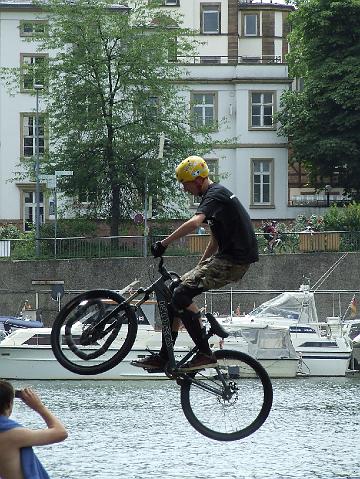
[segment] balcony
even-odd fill
[[[350,203],[352,200],[346,197],[340,195],[324,194],[320,194],[316,195],[296,195],[292,196],[289,202],[289,206],[298,207],[327,207],[333,205],[343,206]]]
[[[196,55],[194,56],[178,56],[174,59],[174,63],[186,64],[207,65],[213,65],[220,64],[224,65],[231,64],[282,64],[282,59],[280,55],[249,56],[240,56],[236,57],[222,56],[210,56]]]

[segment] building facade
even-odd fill
[[[218,125],[213,134],[213,149],[206,157],[212,173],[221,175],[223,184],[235,193],[248,211],[252,219],[261,221],[270,218],[293,219],[301,210],[289,207],[288,172],[288,139],[279,136],[272,116],[279,108],[281,94],[292,85],[285,59],[287,51],[288,16],[293,7],[268,1],[208,0],[163,0],[163,9],[171,9],[182,15],[184,26],[197,31],[200,42],[196,55],[175,58],[188,73],[179,87],[192,109],[197,122],[205,125],[210,123]],[[36,148],[35,128],[36,112],[36,98],[38,98],[39,138],[39,154],[47,147],[42,111],[41,96],[34,95],[34,78],[21,75],[19,88],[11,93],[3,82],[0,89],[0,223],[16,223],[26,230],[35,218],[35,184],[25,178],[14,179],[21,156],[35,156]],[[17,1],[0,1],[0,67],[18,68],[25,64],[35,65],[46,59],[46,53],[36,51],[36,43],[26,41],[46,26],[46,13],[35,7],[30,0]],[[41,219],[45,221],[53,219],[52,196],[42,194],[47,184],[41,183]],[[196,198],[190,207],[196,207]],[[220,145],[227,140],[226,147]]]
[[[164,0],[164,8],[178,9],[183,16],[185,26],[197,31],[200,44],[197,56],[178,58],[178,61],[185,64],[189,74],[183,84],[183,88],[199,122],[220,125],[213,134],[214,148],[206,157],[212,171],[222,176],[222,183],[236,194],[249,212],[252,219],[257,220],[272,218],[292,218],[299,213],[288,208],[288,148],[287,139],[278,136],[273,116],[278,109],[281,95],[284,90],[291,88],[292,81],[289,77],[285,57],[287,51],[288,16],[294,7],[264,1],[240,2],[236,0],[208,1]],[[229,141],[225,148],[219,147],[223,140]]]

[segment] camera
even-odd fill
[[[20,390],[15,390],[15,398],[21,398],[22,396],[22,391]]]

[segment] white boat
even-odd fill
[[[155,352],[159,350],[161,342],[161,333],[153,329],[151,325],[139,325],[136,341],[132,349],[122,362],[109,371],[98,375],[90,375],[82,376],[71,372],[61,366],[54,357],[50,343],[51,328],[38,328],[18,330],[7,336],[0,344],[0,377],[6,379],[59,379],[64,380],[75,379],[106,379],[111,380],[134,379],[167,379],[164,373],[149,373],[142,369],[131,365],[131,361],[148,355],[150,350]],[[279,347],[272,341],[272,347],[264,347],[264,336],[269,337],[272,328],[262,328],[262,333],[256,334],[256,328],[252,328],[252,336],[240,335],[236,334],[227,339],[223,347],[239,350],[246,352],[254,356],[260,353],[259,360],[268,371],[269,375],[273,377],[295,377],[297,371],[298,359],[292,352],[285,350],[283,340]],[[175,349],[175,356],[178,360],[185,355],[193,345],[186,331],[180,331]],[[218,337],[214,337],[210,342],[214,349],[219,349]]]
[[[301,360],[301,372],[313,376],[345,376],[349,363],[352,351],[352,345],[348,338],[339,332],[341,329],[340,318],[327,318],[327,321],[319,322],[316,307],[314,295],[307,285],[302,285],[298,292],[285,292],[262,304],[245,316],[232,316],[222,320],[224,325],[231,323],[232,328],[244,328],[250,323],[258,327],[262,325],[280,326],[287,327],[290,333],[292,343]]]
[[[247,353],[259,361],[266,369],[270,377],[275,378],[285,378],[296,377],[301,372],[301,364],[300,357],[296,352],[291,340],[290,334],[288,328],[280,326],[261,325],[260,328],[250,322],[240,328],[233,328],[229,323],[226,328],[229,333],[229,337],[219,341],[219,345],[214,345],[215,350],[219,346],[225,349],[239,350]]]
[[[159,337],[149,325],[149,329],[139,326],[139,331],[136,343],[131,351],[121,363],[109,371],[98,375],[90,375],[82,376],[71,372],[61,366],[54,356],[51,347],[50,340],[51,328],[37,328],[17,330],[8,335],[0,344],[0,377],[6,379],[59,379],[63,380],[74,379],[104,379],[108,380],[131,379],[144,379],[165,378],[165,374],[150,374],[140,368],[131,366],[130,362],[138,358],[150,353],[146,350],[147,344],[139,345],[143,336],[148,333],[149,342],[148,340],[149,348],[154,342],[154,336]],[[175,352],[178,357],[188,351],[188,347],[179,346]],[[114,351],[114,348],[110,348],[110,353]]]
[[[352,354],[348,373],[358,373],[360,369],[360,318],[353,319],[343,320],[341,324],[342,328],[342,334],[349,339],[352,345]]]
[[[0,316],[0,342],[8,335],[13,331],[18,329],[29,328],[42,328],[44,324],[40,321],[32,320],[22,316]]]
[[[14,315],[8,315],[0,316],[0,342],[9,334],[13,331],[17,329],[26,328],[42,328],[44,325],[41,316],[41,312],[34,309],[32,307],[28,300],[25,300],[18,314]]]

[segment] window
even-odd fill
[[[151,119],[155,119],[157,116],[159,112],[160,104],[160,98],[156,96],[148,96],[146,100],[145,100],[143,104],[143,108],[144,110],[145,108],[147,117]]]
[[[250,128],[269,128],[273,129],[274,127],[273,119],[275,99],[275,92],[250,92]]]
[[[36,118],[35,114],[29,114],[25,113],[21,115],[21,156],[28,157],[35,156],[36,152]],[[44,114],[39,114],[39,154],[42,155],[44,154],[45,145],[44,128],[44,124],[45,118]]]
[[[208,159],[204,158],[208,166],[209,170],[209,178],[213,181],[218,182],[219,176],[219,172],[218,159]],[[195,207],[199,204],[201,200],[201,196],[193,196],[192,199],[192,206]]]
[[[251,205],[267,205],[269,206],[273,204],[272,194],[273,188],[273,159],[251,159],[252,163],[251,167],[252,171],[252,192]]]
[[[30,231],[35,223],[36,211],[36,195],[34,191],[25,191],[23,194],[23,219],[24,223],[23,226],[25,231]],[[40,201],[40,224],[44,224],[44,201],[43,194],[44,193],[40,192],[39,203]]]
[[[200,22],[201,26],[201,33],[206,34],[221,34],[221,29],[220,25],[221,25],[220,19],[221,5],[219,4],[201,4],[201,18]]]
[[[259,18],[257,14],[244,14],[243,21],[243,30],[244,36],[258,36],[258,24]]]
[[[43,35],[47,30],[48,26],[48,22],[45,20],[25,20],[20,22],[20,36],[25,37],[31,37]]]
[[[133,118],[139,121],[151,123],[155,121],[159,114],[161,105],[159,97],[150,95],[146,92],[142,92],[137,95],[134,95],[133,106]]]
[[[45,85],[45,78],[44,73],[45,61],[48,55],[40,54],[21,54],[20,62],[21,70],[21,91],[23,92],[32,91],[34,88],[34,84],[38,84]]]
[[[203,93],[192,93],[192,105],[193,125],[194,129],[201,127],[216,127],[216,122],[217,110],[216,106],[217,100],[217,94],[214,92],[205,92]]]
[[[50,335],[45,333],[43,334],[36,334],[27,339],[23,344],[32,345],[51,345]],[[74,341],[76,345],[80,345],[80,341],[81,337],[80,335],[73,335],[72,338]],[[62,344],[66,346],[67,342],[66,339],[62,335]]]
[[[164,0],[164,5],[167,6],[179,6],[179,0]]]

